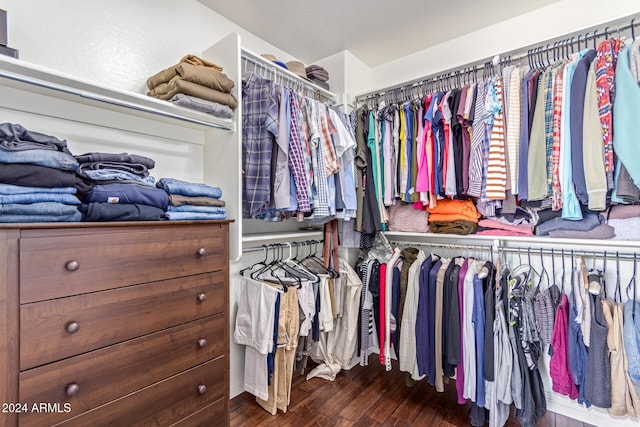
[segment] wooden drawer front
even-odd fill
[[[136,284],[224,269],[227,261],[226,229],[218,225],[202,226],[190,226],[184,225],[179,227],[137,228],[118,230],[94,230],[93,234],[70,229],[68,234],[60,235],[60,230],[52,230],[49,236],[44,229],[37,237],[20,238],[20,302],[25,303],[56,298]]]
[[[225,315],[220,314],[183,325],[50,364],[25,371],[20,373],[19,394],[19,401],[31,405],[35,402],[68,402],[72,405],[73,413],[50,414],[47,418],[34,414],[26,414],[21,417],[21,425],[30,427],[39,426],[46,427],[55,422],[60,422],[140,389],[222,355],[224,350]],[[66,394],[69,384],[76,384],[80,390],[74,395],[70,397]]]
[[[171,427],[205,427],[228,426],[229,424],[228,415],[226,411],[226,399],[221,399],[216,402],[204,408],[182,420],[177,423],[171,425]]]
[[[219,313],[226,309],[226,293],[225,272],[214,272],[83,295],[22,305],[20,309],[20,336],[21,340],[20,367],[23,370],[160,330]],[[74,333],[67,332],[75,324],[80,328]]]
[[[166,426],[173,424],[191,414],[221,398],[226,398],[227,391],[224,385],[226,358],[222,357],[155,384],[126,397],[117,400],[57,425],[68,427],[79,427],[122,426],[133,427]],[[198,390],[199,386],[205,386],[204,394],[200,394]]]

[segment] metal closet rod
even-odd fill
[[[259,246],[243,248],[242,252],[245,253],[253,252],[266,251],[265,252],[271,249],[278,249],[291,247],[304,246],[316,245],[322,243],[322,240],[308,240],[304,241],[294,242],[279,243],[267,244]]]
[[[242,50],[241,59],[244,61],[250,62],[259,68],[271,73],[271,76],[263,75],[263,77],[272,78],[275,80],[276,77],[285,79],[290,82],[295,86],[316,96],[318,96],[328,101],[335,102],[336,98],[334,94],[310,82],[305,81],[300,77],[285,69],[273,63],[246,50]]]
[[[409,93],[424,85],[440,83],[444,80],[458,82],[460,78],[474,74],[482,70],[491,69],[495,66],[522,60],[528,58],[530,66],[536,67],[550,61],[549,52],[553,51],[557,54],[559,50],[564,54],[570,47],[572,51],[575,45],[580,50],[580,45],[583,41],[585,49],[588,42],[592,41],[595,49],[597,37],[603,37],[607,39],[610,34],[618,34],[629,29],[633,38],[635,38],[635,27],[640,25],[640,15],[632,15],[627,17],[579,31],[574,32],[539,43],[500,54],[495,56],[499,59],[499,64],[494,64],[493,58],[469,63],[436,73],[359,95],[355,97],[355,104],[378,97]]]
[[[623,260],[640,260],[640,255],[636,252],[626,252],[602,250],[595,251],[568,249],[556,249],[537,247],[539,248],[506,247],[493,244],[493,243],[484,245],[480,244],[454,244],[434,242],[399,241],[389,240],[389,244],[401,246],[418,246],[439,247],[454,250],[459,249],[463,252],[467,250],[476,251],[478,250],[491,252],[519,254],[525,256],[531,255],[532,256],[547,255],[560,256],[564,253],[564,257],[579,256],[590,258],[596,257],[602,259],[613,259],[617,258]]]

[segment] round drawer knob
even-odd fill
[[[205,339],[199,339],[197,343],[199,348],[204,348],[207,344],[207,340]]]
[[[204,385],[199,385],[197,388],[199,394],[202,395],[206,392],[207,387]]]
[[[66,395],[70,397],[75,396],[79,391],[79,385],[76,383],[72,383],[66,386]]]
[[[197,254],[200,256],[205,256],[206,254],[206,249],[202,247],[197,250]]]
[[[207,298],[207,297],[205,293],[200,293],[197,298],[199,300],[197,301],[204,302]]]
[[[79,264],[77,261],[73,260],[68,262],[67,262],[65,266],[66,270],[71,272],[76,271],[79,269]]]
[[[70,334],[76,333],[78,331],[80,327],[78,323],[76,322],[69,322],[66,326],[66,331]]]

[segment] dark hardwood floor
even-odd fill
[[[396,361],[392,371],[388,372],[377,361],[377,355],[371,355],[369,367],[357,366],[348,371],[342,371],[333,382],[315,378],[308,381],[298,373],[294,373],[291,396],[291,403],[286,414],[279,411],[274,417],[259,406],[252,395],[244,393],[231,400],[231,426],[296,426],[360,426],[364,427],[375,426],[470,426],[469,415],[470,405],[458,405],[454,381],[445,386],[445,393],[438,393],[423,380],[412,387],[405,386],[405,373],[399,371]],[[591,427],[586,424],[548,411],[544,418],[537,424],[541,427]],[[520,426],[519,422],[512,417],[506,425],[510,427]]]

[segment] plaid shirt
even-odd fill
[[[563,92],[563,86],[564,66],[559,71],[555,80],[554,87],[554,98],[553,135],[552,160],[552,209],[555,211],[562,209],[562,192],[559,175],[560,159],[561,131]]]
[[[296,187],[296,196],[298,203],[298,211],[303,212],[311,212],[309,196],[309,182],[308,175],[306,171],[305,164],[309,160],[306,156],[306,150],[301,137],[301,130],[298,119],[302,117],[295,94],[292,93],[289,99],[292,123],[291,127],[289,151],[289,165]]]
[[[275,95],[274,88],[270,81],[253,74],[242,85],[242,105],[243,109],[242,122],[242,163],[243,171],[242,184],[243,218],[251,218],[260,213],[270,204],[271,162],[274,141],[278,133],[278,108]]]
[[[324,217],[329,215],[329,204],[328,185],[325,173],[323,146],[318,128],[319,119],[316,101],[312,100],[308,98],[304,98],[304,107],[303,109],[309,131],[309,146],[311,153],[313,176],[313,185],[312,189],[313,201],[313,218],[319,218]]]
[[[554,116],[553,101],[553,70],[547,70],[543,77],[543,85],[545,106],[544,110],[545,134],[546,158],[547,193],[549,197],[552,193],[552,168],[553,146],[553,129],[554,125],[553,120]]]

